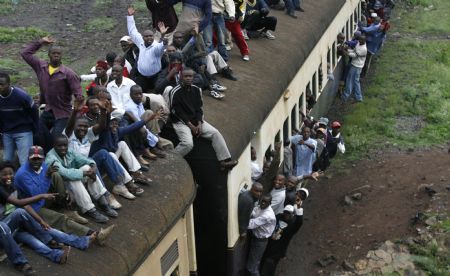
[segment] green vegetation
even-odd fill
[[[42,37],[47,35],[48,33],[38,28],[32,27],[0,27],[0,43],[21,42],[23,42]]]
[[[401,17],[401,21],[399,25],[394,27],[398,32],[403,33],[425,35],[443,35],[447,36],[449,34],[450,26],[450,20],[447,19],[450,17],[450,1],[442,0],[409,0],[409,2],[418,2],[414,9],[397,9],[396,12],[398,12],[395,16]]]
[[[374,149],[381,149],[389,144],[404,148],[410,147],[415,148],[428,145],[444,143],[450,139],[450,74],[450,48],[446,39],[429,38],[423,39],[414,38],[402,31],[411,19],[418,26],[424,24],[424,20],[430,20],[429,25],[441,26],[448,25],[445,30],[448,34],[450,30],[449,20],[442,16],[431,18],[420,16],[424,9],[420,8],[406,11],[400,20],[394,20],[391,32],[400,32],[400,38],[390,38],[378,56],[373,62],[369,78],[368,87],[363,87],[364,103],[352,105],[350,112],[344,117],[345,126],[344,131],[348,152],[341,158],[353,160],[360,158]],[[450,1],[443,0],[429,1],[433,2],[436,10],[444,10],[450,6]],[[396,11],[406,8],[398,6]]]
[[[115,27],[117,23],[115,19],[108,17],[98,17],[88,21],[85,26],[85,30],[89,32],[94,31],[110,31]]]

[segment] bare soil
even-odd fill
[[[418,151],[381,153],[374,156],[370,159],[360,161],[353,164],[348,164],[349,170],[345,173],[338,175],[336,171],[332,169],[327,173],[328,176],[315,183],[309,183],[310,197],[304,204],[305,214],[304,224],[297,235],[292,240],[286,258],[281,261],[278,267],[278,275],[310,275],[327,274],[332,271],[340,270],[344,260],[353,262],[365,256],[369,250],[376,248],[381,243],[387,240],[401,240],[416,234],[416,229],[411,223],[411,219],[417,212],[450,211],[450,192],[447,188],[450,183],[450,155],[444,146],[436,148]],[[331,254],[336,258],[336,262],[324,268],[315,263],[320,259]],[[362,194],[361,200],[354,200],[352,206],[348,206],[344,202],[345,195],[351,195],[358,192]],[[431,198],[422,188],[425,184],[430,185],[438,193]]]

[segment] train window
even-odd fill
[[[317,72],[315,72],[312,78],[312,91],[315,99],[317,100],[318,96],[317,81]]]
[[[330,68],[334,68],[332,63],[332,59],[331,54],[332,56],[331,50],[329,47],[327,54],[327,63],[330,64]]]
[[[342,29],[341,34],[342,32],[345,36],[346,34],[345,29],[345,25]],[[348,39],[348,37],[345,38]]]
[[[355,24],[359,23],[358,22],[358,13],[356,8],[353,15],[354,23]]]
[[[352,35],[354,29],[354,25],[353,14],[352,15],[351,13],[349,23],[350,23],[350,27],[351,29],[350,30]]]
[[[167,275],[165,274],[169,272],[169,270],[176,261],[177,261],[179,257],[179,253],[178,240],[175,240],[160,259],[162,275]]]
[[[297,106],[298,105],[295,105],[292,110],[291,113],[291,130],[298,128],[298,118],[296,110]],[[290,135],[290,133],[289,132],[287,137],[286,135],[284,138],[285,141]]]
[[[333,68],[335,68],[336,64],[336,42],[334,42],[332,46],[332,60]]]
[[[323,88],[323,76],[322,63],[321,63],[318,68],[318,86],[319,92],[321,92]]]
[[[283,124],[283,141],[284,141],[290,136],[289,133],[289,117],[287,118],[286,119]],[[292,120],[292,117],[291,118]]]
[[[180,276],[179,266],[177,266],[170,274],[169,276]]]
[[[350,39],[350,23],[349,19],[346,23],[346,36],[349,41]]]
[[[267,149],[265,153],[264,164],[265,162],[264,166],[266,166],[266,162],[271,162],[273,158],[274,155],[273,154],[272,145],[270,145]]]

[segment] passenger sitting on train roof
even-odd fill
[[[248,5],[246,11],[246,16],[244,20],[241,25],[246,30],[248,35],[252,38],[252,33],[257,33],[258,36],[273,40],[276,37],[269,31],[275,31],[277,23],[277,18],[274,16],[268,16],[270,10],[267,4],[264,0],[256,0],[256,5],[254,6]]]
[[[256,202],[261,198],[263,192],[263,188],[262,184],[258,182],[254,182],[249,190],[246,191],[239,194],[238,203],[238,213],[239,233],[241,237],[247,237],[247,231],[251,214]]]
[[[61,134],[54,138],[54,148],[46,155],[46,165],[54,165],[58,167],[58,172],[65,181],[72,192],[74,200],[83,214],[87,214],[98,223],[105,223],[110,220],[105,216],[96,210],[95,206],[92,201],[91,196],[99,205],[101,209],[105,211],[108,216],[117,216],[117,212],[112,209],[105,196],[107,191],[101,182],[97,174],[97,168],[94,160],[86,157],[78,153],[74,152],[68,148],[68,138]],[[87,190],[83,182],[87,182]]]
[[[171,117],[174,129],[180,141],[174,151],[184,156],[190,152],[194,146],[193,138],[202,137],[212,141],[212,146],[216,153],[217,158],[220,163],[221,170],[231,170],[238,162],[231,159],[231,155],[224,139],[218,130],[204,120],[202,107],[203,103],[202,98],[201,89],[192,84],[194,76],[194,71],[186,67],[182,73],[182,79],[181,83],[172,89],[169,94],[171,113]]]
[[[99,101],[96,106],[100,114],[98,122],[90,127],[88,120],[84,117],[76,117],[83,105],[83,101],[75,100],[72,114],[63,133],[69,138],[69,149],[88,157],[93,142],[99,139],[99,135],[103,132],[106,127],[106,118],[112,110],[111,103],[108,101],[101,102]],[[121,164],[115,157],[115,155],[111,154],[106,150],[102,149],[93,154],[92,156],[99,170],[106,172],[111,181],[115,184],[112,191],[115,195],[120,195],[128,199],[134,199],[135,197],[127,188],[133,180]],[[113,209],[120,209],[121,205],[111,194],[107,193],[106,195],[108,202]],[[101,182],[103,180],[99,178]]]
[[[179,17],[179,21],[177,26],[175,32],[181,32],[185,34],[190,33],[198,25],[196,32],[198,33],[202,32],[204,28],[208,25],[211,20],[212,16],[211,0],[182,0],[183,5],[181,13]]]
[[[286,194],[285,193],[286,188],[285,187],[286,178],[281,174],[279,174],[274,177],[273,182],[273,187],[270,193],[272,197],[272,201],[271,205],[276,215],[283,212],[284,203]]]
[[[112,69],[111,78],[111,82],[107,86],[107,90],[111,97],[111,102],[115,110],[123,115],[126,104],[131,101],[130,94],[130,87],[136,84],[133,80],[122,76],[122,66],[118,65],[114,65]]]

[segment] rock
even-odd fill
[[[378,250],[374,250],[376,251],[374,252],[376,256],[383,260],[384,262],[388,264],[392,262],[392,259],[391,254],[390,254],[383,250],[379,249]]]
[[[346,260],[344,260],[342,264],[342,268],[345,270],[350,271],[354,271],[355,269],[355,268],[351,263]]]
[[[318,260],[317,263],[319,265],[322,267],[326,267],[336,262],[337,258],[333,255],[330,254]]]
[[[354,205],[353,204],[353,202],[350,197],[346,195],[344,198],[344,201],[345,205],[350,206]]]
[[[437,222],[437,221],[436,217],[431,217],[429,218],[424,221],[425,224],[431,226],[436,224]]]
[[[356,193],[354,194],[350,197],[354,200],[361,200],[362,198],[362,194],[360,193]]]
[[[362,259],[358,261],[357,261],[354,266],[357,271],[362,271],[366,269],[367,267],[367,262],[368,264],[367,260],[363,259]]]

